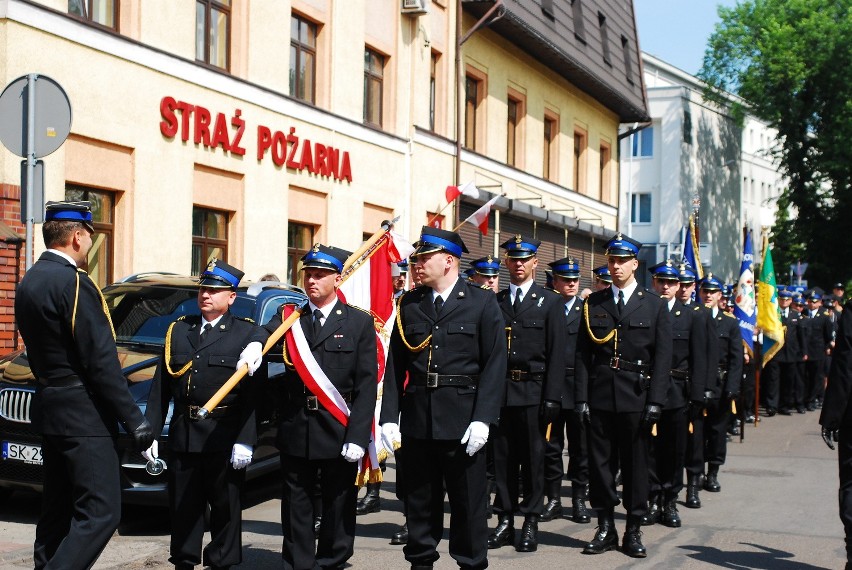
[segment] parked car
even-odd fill
[[[105,288],[103,292],[115,330],[119,358],[132,395],[144,413],[153,375],[169,324],[181,316],[199,314],[197,303],[197,280],[191,277],[162,273],[147,273],[131,276]],[[15,489],[32,489],[40,491],[43,478],[40,434],[31,425],[33,396],[35,391],[35,382],[25,350],[12,353],[0,360],[0,443],[2,450],[0,461],[0,495]],[[279,362],[265,362],[267,379],[263,381],[264,388],[258,401],[258,440],[252,464],[247,469],[247,480],[277,470],[279,463],[275,440],[277,427],[275,381],[283,375],[283,365]],[[146,462],[134,448],[132,438],[122,431],[119,443],[123,501],[130,504],[167,505],[166,472],[153,475],[146,470]],[[283,303],[305,303],[306,297],[300,288],[276,282],[241,283],[231,310],[235,315],[252,318],[258,324],[266,324]],[[171,417],[170,408],[160,443],[160,454],[168,466],[168,423]]]

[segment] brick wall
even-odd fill
[[[7,354],[16,348],[21,343],[14,317],[14,299],[17,282],[24,273],[25,265],[24,254],[25,246],[23,242],[17,244],[0,241],[0,356]],[[21,198],[20,185],[0,184],[0,220],[10,228],[21,236],[25,236],[25,227],[21,222]]]

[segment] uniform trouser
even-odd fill
[[[327,459],[310,459],[282,454],[281,461],[283,479],[281,509],[283,537],[282,556],[285,570],[311,570],[315,568],[342,568],[353,553],[356,519],[357,488],[354,483],[357,472],[357,463],[349,462],[342,457]],[[315,549],[312,496],[317,480],[320,484],[322,521]]]
[[[642,412],[628,413],[607,412],[593,409],[590,414],[590,422],[587,432],[589,451],[590,485],[590,503],[593,508],[599,510],[611,509],[619,503],[615,482],[616,470],[613,465],[613,461],[618,461],[622,474],[622,500],[628,515],[641,516],[647,514],[647,501],[649,489],[648,462],[648,440],[650,436],[650,428],[642,428],[641,423]]]
[[[486,462],[484,449],[471,456],[466,453],[466,446],[458,440],[428,440],[415,438],[402,434],[402,447],[406,452],[398,459],[402,464],[405,476],[404,497],[409,538],[404,550],[406,560],[413,565],[430,565],[439,558],[437,546],[443,534],[444,506],[444,488],[448,497],[450,509],[449,553],[461,568],[473,570],[487,568],[487,542],[488,532],[486,508]]]
[[[231,467],[229,450],[205,453],[173,453],[168,465],[170,514],[172,523],[170,563],[177,564],[225,566],[239,564],[241,560],[241,507],[240,494],[245,475],[245,469],[236,470]],[[210,504],[210,527],[211,541],[201,554],[204,531],[204,517],[207,504]]]
[[[36,530],[33,559],[35,569],[88,569],[94,564],[120,522],[121,510],[121,498],[118,455],[113,437],[72,437],[45,435],[42,444],[44,474],[41,515]]]
[[[789,408],[797,408],[805,404],[804,400],[802,383],[799,374],[799,368],[796,362],[779,362],[781,386],[781,398],[782,406]]]
[[[764,404],[767,409],[777,410],[782,403],[781,395],[782,391],[781,386],[781,372],[782,364],[772,358],[764,367],[761,379],[761,385]]]
[[[710,399],[707,405],[707,415],[704,419],[704,460],[707,464],[716,465],[721,465],[725,463],[727,447],[727,430],[731,417],[731,401],[727,398]]]
[[[844,427],[840,429],[838,447],[839,479],[840,483],[839,492],[839,515],[845,531],[847,561],[852,562],[852,428]]]
[[[755,412],[755,387],[756,383],[755,360],[752,356],[749,363],[743,365],[743,376],[739,400],[737,404],[739,415],[743,418]]]
[[[657,424],[657,437],[650,437],[649,469],[650,493],[662,493],[666,501],[675,500],[683,487],[683,475],[686,456],[688,429],[687,407],[672,409],[664,409]]]
[[[563,452],[565,442],[567,439],[569,460],[567,472],[568,479],[572,481],[572,489],[587,485],[589,480],[588,447],[585,425],[574,411],[563,409],[551,427],[550,440],[546,442],[544,468],[545,490],[550,489],[552,485],[559,485],[564,475]],[[549,499],[558,499],[558,497],[549,497]]]
[[[825,385],[825,366],[824,359],[818,360],[809,360],[805,362],[806,379],[805,386],[805,402],[812,402],[823,397]]]
[[[523,516],[540,515],[543,509],[544,489],[544,456],[545,442],[544,433],[539,416],[539,405],[533,406],[511,406],[501,408],[500,422],[496,429],[494,443],[494,460],[496,480],[496,495],[494,503],[494,511],[499,514],[512,515],[518,507]],[[523,501],[519,504],[518,476],[520,472],[524,491]]]
[[[704,432],[705,418],[702,411],[698,411],[699,416],[687,421],[687,442],[685,464],[687,475],[691,477],[704,474]],[[689,433],[689,425],[690,421],[692,425],[692,433]]]

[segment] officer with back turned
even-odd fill
[[[658,295],[638,285],[634,275],[639,265],[637,257],[642,244],[620,233],[606,243],[606,254],[613,283],[610,288],[593,293],[586,301],[578,342],[575,364],[575,409],[588,425],[591,506],[597,511],[599,526],[593,539],[582,551],[587,554],[599,554],[618,547],[618,537],[614,521],[614,508],[618,503],[613,465],[617,457],[623,476],[622,501],[627,511],[627,525],[622,546],[623,552],[632,557],[646,557],[647,551],[641,540],[640,520],[646,514],[649,485],[647,458],[652,427],[659,419],[669,386],[669,373],[672,356],[672,335],[668,307]]]
[[[514,542],[514,512],[518,507],[524,518],[520,541],[516,548],[520,552],[534,552],[537,548],[538,521],[543,509],[545,436],[547,427],[558,417],[565,380],[565,337],[564,304],[560,295],[535,283],[534,276],[538,264],[537,251],[541,241],[518,234],[501,245],[506,251],[506,263],[510,278],[510,286],[496,295],[504,318],[508,344],[507,387],[494,442],[495,469],[497,488],[494,509],[499,518],[497,526],[488,539],[488,547],[494,549]],[[523,482],[523,500],[519,503],[518,476]]]
[[[552,269],[554,290],[562,296],[566,332],[565,353],[565,376],[561,398],[561,410],[550,431],[550,438],[546,443],[544,472],[545,480],[545,492],[548,499],[540,520],[547,521],[562,517],[561,482],[564,474],[563,459],[563,450],[566,439],[568,446],[568,478],[572,483],[572,521],[579,523],[587,523],[591,521],[586,504],[589,481],[588,448],[585,425],[574,412],[574,365],[578,336],[582,319],[583,300],[579,298],[580,265],[576,259],[568,257],[549,263]]]
[[[506,342],[500,310],[494,293],[459,278],[459,261],[466,248],[458,233],[424,226],[416,246],[413,276],[419,286],[403,295],[398,304],[398,318],[391,342],[395,376],[385,380],[381,417],[383,442],[390,449],[401,441],[403,452],[398,458],[405,477],[404,495],[409,535],[404,556],[414,570],[432,568],[439,555],[436,549],[443,532],[443,499],[446,491],[450,508],[449,553],[461,568],[473,570],[487,568],[486,459],[482,448],[488,439],[489,425],[497,422],[506,380]]]
[[[90,202],[47,202],[42,232],[46,250],[26,273],[18,287],[15,300],[15,314],[37,384],[33,405],[33,425],[43,435],[42,446],[44,473],[41,515],[36,530],[33,559],[35,568],[89,568],[94,564],[118,525],[121,514],[121,493],[118,455],[116,449],[119,422],[132,434],[139,450],[147,449],[153,438],[152,430],[131,395],[117,355],[114,332],[103,296],[85,270],[94,232]]]

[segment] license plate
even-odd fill
[[[2,444],[2,459],[20,461],[30,464],[43,465],[42,450],[40,446],[23,444],[3,441]]]

